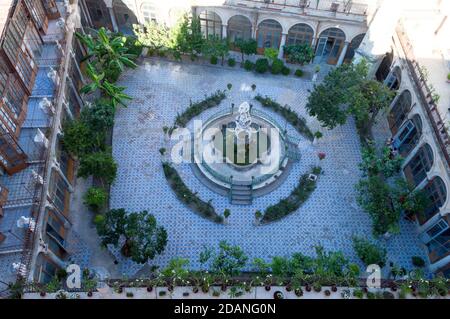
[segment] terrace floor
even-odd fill
[[[147,59],[135,70],[128,70],[118,84],[128,87],[126,92],[134,98],[127,108],[118,110],[113,134],[113,154],[118,164],[118,176],[112,188],[110,204],[111,208],[124,208],[130,211],[149,210],[168,231],[168,243],[164,253],[156,258],[151,264],[164,266],[171,258],[178,257],[189,258],[191,268],[199,268],[198,256],[204,246],[216,246],[222,240],[241,246],[250,258],[261,257],[268,261],[274,256],[289,256],[297,251],[314,257],[314,246],[321,245],[328,250],[341,251],[353,262],[359,262],[352,247],[352,235],[371,236],[371,218],[357,206],[354,185],[359,181],[360,144],[353,121],[333,130],[320,129],[324,137],[316,144],[306,143],[302,148],[302,159],[294,165],[287,178],[282,185],[269,194],[255,199],[251,206],[230,205],[228,198],[216,194],[203,185],[194,175],[188,163],[175,166],[186,184],[205,201],[211,200],[217,212],[221,213],[227,208],[231,210],[228,225],[219,225],[198,216],[187,208],[178,200],[165,179],[158,150],[166,145],[161,127],[172,125],[176,114],[188,107],[190,101],[198,101],[218,90],[226,90],[227,83],[234,85],[220,106],[202,113],[199,119],[206,119],[214,113],[228,107],[233,103],[237,105],[248,100],[257,108],[262,108],[253,98],[256,93],[269,96],[282,104],[288,104],[301,115],[306,117],[310,127],[314,132],[320,128],[316,119],[307,116],[304,108],[309,91],[314,87],[310,81],[289,76],[258,75],[235,68],[183,64]],[[300,175],[308,171],[312,165],[320,165],[324,171],[318,182],[317,188],[298,211],[281,220],[265,226],[253,225],[255,211],[263,209],[289,195],[297,183]],[[388,250],[388,259],[411,270],[411,256],[418,255],[426,259],[425,252],[418,239],[414,224],[402,220],[400,234],[384,242]],[[142,267],[120,256],[118,250],[114,250],[121,274],[128,276],[134,276]],[[317,152],[326,152],[326,159],[319,161]],[[300,136],[288,125],[288,134]],[[256,85],[255,93],[251,89],[252,83]],[[284,125],[284,120],[272,113]]]

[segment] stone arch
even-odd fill
[[[406,118],[408,113],[411,108],[412,104],[412,97],[411,92],[406,88],[395,100],[392,108],[389,113],[388,117],[388,121],[390,129],[392,134],[396,134],[399,129]]]
[[[418,150],[414,155],[408,162],[403,169],[403,171],[408,182],[416,186],[417,187],[421,182],[427,178],[427,174],[431,169],[434,163],[434,155],[432,147],[428,143],[424,143]]]
[[[327,63],[333,65],[337,63],[340,54],[344,46],[345,41],[346,37],[345,33],[341,29],[334,27],[330,27],[320,32],[317,42],[315,51],[316,55],[315,62],[318,63]]]
[[[358,49],[364,38],[365,34],[366,33],[362,33],[357,35],[351,40],[351,41],[348,47],[344,60],[346,62],[351,62],[355,54],[356,49]]]
[[[428,183],[422,190],[427,194],[430,201],[429,205],[424,211],[419,218],[420,223],[423,224],[432,217],[437,214],[447,201],[447,187],[444,181],[441,177],[436,175],[431,178]]]
[[[298,23],[294,25],[288,30],[288,32],[286,41],[286,45],[302,44],[305,43],[311,45],[314,37],[314,29],[309,25],[305,23]]]
[[[392,63],[393,63],[393,51],[391,50],[390,52],[385,55],[378,68],[375,74],[376,79],[381,82],[384,82],[390,72]]]
[[[206,38],[212,35],[222,38],[222,19],[215,11],[209,10],[204,10],[200,12],[199,17],[201,26],[201,30],[204,35]]]
[[[247,40],[252,38],[252,25],[251,20],[247,17],[243,15],[234,15],[228,20],[227,25],[227,37],[232,43],[237,39],[242,39]]]
[[[257,36],[258,48],[258,53],[262,54],[265,48],[269,48],[269,47],[278,49],[280,45],[282,34],[283,29],[281,24],[277,21],[273,19],[265,19],[259,23],[258,28]]]

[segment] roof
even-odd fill
[[[5,27],[7,20],[7,19],[9,15],[10,9],[16,1],[17,0],[0,0],[0,36],[2,35],[4,27]]]

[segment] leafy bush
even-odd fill
[[[418,256],[413,256],[412,259],[412,264],[416,267],[417,267],[421,268],[425,266],[425,262],[424,259]]]
[[[264,55],[266,58],[272,62],[274,62],[278,57],[278,53],[279,53],[278,49],[274,48],[267,48],[265,49],[264,50]]]
[[[125,47],[129,50],[125,53],[134,55],[135,59],[139,57],[142,53],[143,49],[143,45],[136,37],[132,36],[127,36],[125,44]]]
[[[204,111],[208,109],[216,106],[220,104],[222,100],[226,98],[226,93],[223,91],[218,90],[218,91],[211,95],[212,96],[207,97],[202,101],[194,103],[191,102],[190,106],[182,113],[177,115],[175,121],[175,125],[182,126],[180,127],[185,127],[190,120],[200,114]]]
[[[163,169],[165,176],[169,183],[172,189],[175,193],[179,200],[183,202],[194,211],[203,217],[218,223],[223,223],[223,217],[217,214],[214,208],[210,202],[205,202],[203,201],[185,185],[178,173],[171,165],[167,163],[163,163]]]
[[[106,203],[108,195],[107,195],[106,191],[102,188],[94,187],[90,187],[84,196],[84,204],[90,207],[93,211],[98,212]]]
[[[263,73],[267,72],[269,68],[269,64],[267,59],[265,58],[260,58],[256,61],[255,66],[255,71],[259,73]]]
[[[81,156],[99,148],[99,141],[103,142],[104,136],[104,132],[100,131],[95,131],[91,130],[89,126],[85,122],[80,119],[67,121],[63,125],[63,133],[62,144],[65,150],[69,153],[74,156]]]
[[[245,60],[244,65],[244,69],[248,71],[252,71],[253,70],[255,66],[254,63],[249,60]]]
[[[305,174],[301,176],[299,184],[295,188],[287,198],[280,200],[277,204],[267,207],[261,220],[261,223],[266,223],[278,220],[297,210],[309,197],[311,193],[315,190],[316,186],[316,181],[313,181],[308,178],[309,174]]]
[[[301,69],[297,69],[294,74],[296,75],[294,76],[301,77],[302,77],[304,73]]]
[[[263,97],[260,95],[258,95],[254,98],[261,103],[263,107],[266,107],[271,109],[275,112],[281,115],[300,133],[312,141],[314,138],[314,134],[307,125],[305,119],[297,114],[295,111],[291,110],[288,105],[282,106],[278,103],[269,97]]]
[[[281,73],[284,66],[284,62],[283,61],[279,59],[275,59],[272,64],[271,69],[271,73],[274,74],[279,74]]]
[[[289,68],[285,66],[284,65],[281,71],[282,74],[286,76],[290,74],[291,71],[290,68]]]
[[[352,240],[353,240],[353,246],[358,257],[363,261],[366,266],[372,264],[376,264],[380,266],[380,267],[384,267],[385,263],[386,263],[387,253],[385,248],[382,248],[364,238],[355,236]]]
[[[302,65],[311,61],[314,57],[314,52],[312,48],[307,44],[300,44],[298,45],[293,45],[285,46],[284,48],[284,52],[286,55],[288,61],[292,63],[298,63]]]
[[[236,62],[234,58],[229,58],[227,62],[230,67],[234,67],[236,64]]]
[[[81,158],[78,172],[78,176],[81,177],[86,178],[92,175],[93,176],[102,180],[109,184],[110,184],[115,180],[117,172],[117,165],[114,160],[110,151],[105,151],[101,152],[97,152],[85,155]]]
[[[215,56],[211,56],[210,61],[211,64],[216,65],[218,62],[218,58]]]
[[[115,112],[114,108],[111,104],[108,99],[99,99],[90,107],[85,107],[82,111],[80,116],[82,121],[93,131],[100,132],[108,130],[112,128],[114,124],[114,118]]]

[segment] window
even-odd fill
[[[147,2],[146,2],[142,4],[141,9],[142,15],[144,19],[144,22],[147,23],[151,21],[155,22],[157,21],[156,16],[156,9],[153,3]]]
[[[438,213],[440,209],[446,201],[447,193],[446,187],[442,179],[438,175],[429,182],[427,186],[424,187],[424,191],[427,193],[430,200],[430,204],[424,212],[422,218],[419,218],[422,224],[425,222],[437,213]]]
[[[203,11],[199,16],[200,21],[201,25],[201,30],[204,36],[207,38],[212,35],[217,36],[221,38],[222,36],[222,23],[221,19],[215,12],[211,11]]]
[[[242,39],[247,40],[251,38],[252,36],[252,25],[250,21],[247,17],[240,15],[236,15],[229,19],[227,29],[227,35],[228,39],[232,42],[234,42],[238,39]]]
[[[265,20],[259,24],[258,29],[258,34],[257,38],[258,44],[258,48],[264,49],[267,48],[274,48],[278,49],[280,45],[281,38],[282,32],[282,27],[277,21],[273,20]]]
[[[375,75],[377,80],[381,82],[383,82],[387,77],[390,71],[393,60],[393,52],[391,51],[391,52],[386,54],[377,70]]]
[[[37,266],[38,264],[37,270],[38,268],[37,277],[37,281],[44,284],[50,282],[56,275],[58,268],[55,264],[46,258],[45,258],[43,254],[38,255]]]
[[[309,25],[300,23],[301,24],[297,24],[290,28],[290,29],[287,36],[287,45],[306,44],[311,45],[312,43],[313,36],[314,32],[312,28]]]
[[[345,35],[343,31],[337,28],[329,28],[321,32],[316,48],[315,54],[317,58],[315,59],[316,63],[325,62],[333,65],[337,63],[339,55],[344,45]]]
[[[395,101],[393,106],[388,116],[388,120],[391,131],[394,135],[396,133],[406,118],[409,111],[411,107],[412,102],[412,98],[411,94],[409,90],[404,90],[400,95]]]
[[[405,167],[404,170],[405,175],[408,181],[416,186],[418,186],[426,177],[427,172],[430,170],[433,164],[433,153],[429,144],[425,144],[418,150],[416,154]]]
[[[54,205],[59,212],[64,215],[68,215],[69,197],[69,193],[68,186],[64,180],[57,171],[52,171],[52,179],[50,195],[52,201]]]
[[[447,255],[450,251],[450,229],[447,229],[431,240],[427,245],[430,255],[430,259],[434,262],[442,258]]]
[[[389,87],[392,90],[398,90],[400,86],[401,80],[401,71],[399,67],[397,65],[389,74],[385,81],[384,80],[385,85]]]
[[[52,211],[48,211],[48,217],[46,227],[46,241],[48,244],[51,251],[61,258],[63,258],[66,256],[66,252],[65,245],[66,247],[65,234],[65,230],[62,220],[61,222]]]
[[[355,52],[359,47],[363,40],[365,36],[365,34],[361,34],[356,36],[355,36],[350,43],[345,56],[344,61],[349,62],[352,60],[355,54]]]

